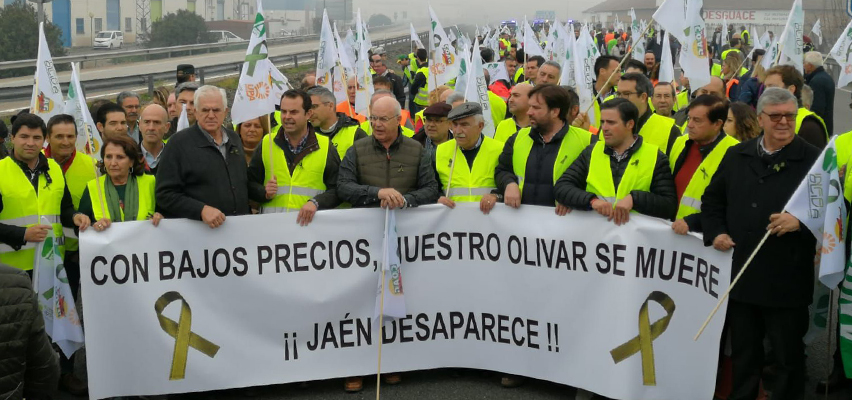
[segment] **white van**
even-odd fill
[[[243,39],[233,33],[229,31],[219,30],[214,30],[209,32],[213,36],[213,40],[218,43],[227,43],[243,41]]]
[[[119,48],[123,45],[123,33],[120,31],[102,31],[98,32],[94,39],[93,48],[104,48],[108,49]]]

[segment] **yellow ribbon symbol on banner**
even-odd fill
[[[175,339],[175,345],[170,375],[169,380],[176,380],[184,379],[185,375],[188,351],[189,347],[193,347],[209,357],[214,358],[219,349],[218,346],[191,331],[191,310],[189,305],[181,295],[177,292],[172,291],[164,294],[155,302],[155,309],[161,328],[168,334]],[[177,323],[162,314],[163,310],[174,301],[181,301],[181,309],[179,319]]]
[[[642,364],[643,384],[647,386],[656,386],[654,354],[652,342],[660,336],[667,328],[675,310],[675,303],[669,296],[662,292],[654,291],[647,298],[642,305],[639,312],[639,334],[625,343],[617,347],[611,351],[612,360],[617,364],[641,351]],[[650,323],[648,307],[651,301],[658,302],[665,310],[667,315],[652,324]]]

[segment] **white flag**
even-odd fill
[[[400,261],[398,251],[398,237],[395,218],[395,210],[387,209],[386,216],[383,248],[382,269],[378,284],[375,309],[375,319],[382,315],[392,318],[406,318],[406,309]]]
[[[765,50],[771,46],[772,42],[772,40],[769,35],[769,31],[765,31],[762,35],[758,37],[758,40],[754,42],[754,49],[761,49]]]
[[[850,21],[842,32],[837,41],[831,50],[829,56],[835,59],[840,66],[840,75],[837,82],[837,87],[840,88],[844,87],[852,81],[852,21]]]
[[[573,26],[570,26],[562,39],[563,45],[562,44],[563,52],[559,60],[561,65],[560,85],[575,86],[576,79],[575,68],[575,46],[576,39],[573,30]]]
[[[457,38],[452,29],[448,29],[447,35],[449,40],[451,43],[457,40]]]
[[[413,24],[410,23],[410,28],[411,42],[415,44],[417,49],[421,48],[425,49],[425,47],[417,34],[417,33],[413,25]]]
[[[37,64],[31,101],[30,112],[40,117],[46,122],[53,116],[61,113],[64,105],[64,102],[59,81],[47,43],[44,31],[43,23],[39,23],[39,42]]]
[[[495,131],[495,127],[491,111],[488,88],[484,73],[484,70],[481,57],[477,54],[472,54],[470,75],[468,79],[465,97],[466,101],[474,101],[479,103],[482,108],[485,125],[481,133],[493,138]],[[478,41],[475,41],[474,49],[478,48]]]
[[[659,82],[671,82],[675,81],[675,77],[673,60],[670,43],[669,35],[667,32],[663,38],[659,74]]]
[[[262,3],[258,0],[256,17],[245,59],[240,76],[239,83],[231,110],[231,121],[236,124],[274,112],[279,99],[275,97],[273,92],[275,84],[272,79],[273,73],[272,69],[276,69],[269,60],[266,39],[266,26],[262,11]]]
[[[336,63],[335,61],[338,57],[338,53],[336,48],[333,33],[328,18],[326,10],[324,8],[321,26],[321,31],[317,58],[316,73],[316,85],[333,91],[333,78],[332,71]]]
[[[356,55],[355,50],[359,46],[359,42],[356,40],[356,36],[351,29],[347,29],[347,35],[344,41],[346,45],[345,49],[350,60],[354,63],[356,59]]]
[[[464,95],[468,87],[468,82],[470,78],[471,68],[471,53],[468,49],[472,47],[472,45],[462,47],[458,55],[459,61],[459,73],[456,79],[454,91]],[[477,36],[474,40],[478,40]]]
[[[784,210],[796,217],[816,237],[818,262],[819,280],[829,288],[834,288],[843,280],[846,262],[845,257],[845,227],[847,211],[845,204],[839,176],[837,154],[835,143],[836,137],[833,137],[788,202]],[[820,201],[811,201],[816,198]]]
[[[60,348],[67,358],[84,345],[84,337],[79,315],[76,310],[75,304],[59,248],[59,242],[55,236],[52,228],[43,242],[38,244],[34,269],[34,288],[38,298],[39,309],[44,319],[45,330],[54,343]],[[42,216],[40,223],[50,225],[48,219]]]
[[[186,104],[182,104],[182,110],[178,119],[175,132],[179,132],[190,127],[189,121],[188,120]]]
[[[524,53],[527,58],[534,56],[540,56],[545,57],[545,53],[540,46],[536,35],[529,23],[525,21],[524,34],[524,40],[523,45]]]
[[[818,36],[819,40],[819,45],[823,44],[822,43],[822,39],[821,24],[820,19],[817,19],[817,20],[813,26],[811,32]]]
[[[804,17],[801,0],[795,0],[783,32],[779,40],[779,46],[781,53],[781,59],[780,63],[794,66],[798,71],[803,73],[803,33]]]
[[[354,67],[351,62],[345,49],[345,43],[340,38],[336,24],[333,28],[335,41],[338,43],[337,50],[337,58],[339,61],[334,70],[333,92],[338,103],[344,101],[348,101],[347,86],[348,77],[355,77],[355,72]]]
[[[684,47],[680,54],[680,64],[685,76],[689,79],[691,87],[695,90],[707,85],[711,82],[710,76],[707,45],[706,26],[703,18],[701,12],[703,5],[703,0],[688,0],[686,18],[686,26],[684,32],[687,39],[684,43]]]
[[[495,82],[499,80],[503,80],[507,82],[512,82],[508,75],[508,73],[505,66],[505,62],[496,62],[488,63],[484,64],[484,68],[488,71],[490,80],[491,83]]]
[[[723,18],[721,36],[721,45],[724,46],[724,45],[729,43],[728,36],[728,29],[727,20]]]
[[[646,40],[643,34],[645,31],[645,27],[644,23],[634,19],[632,23],[633,40],[632,43],[632,57],[637,60],[644,60],[644,56],[646,49]]]
[[[356,87],[355,110],[356,113],[369,116],[369,104],[374,90],[372,80],[372,76],[369,66],[369,43],[363,35],[358,35],[359,43],[358,59],[355,66],[356,72]],[[362,23],[360,9],[358,9],[356,18],[357,22],[357,30],[362,31],[361,25]]]
[[[429,86],[429,92],[457,77],[459,72],[459,59],[434,11],[430,5],[429,10],[431,21],[431,37],[430,41],[431,51],[431,56],[429,62],[430,75],[428,80]]]
[[[100,151],[103,141],[97,129],[89,110],[84,96],[82,91],[76,63],[72,63],[72,74],[68,89],[66,100],[64,106],[63,113],[70,115],[74,117],[78,134],[75,145],[77,150],[94,158],[101,161]]]
[[[687,43],[687,38],[685,32],[686,27],[685,12],[685,4],[684,0],[665,0],[663,4],[657,9],[652,18],[666,31],[671,34],[682,44]]]
[[[580,111],[588,110],[589,121],[597,121],[597,116],[593,107],[594,97],[594,82],[595,78],[594,65],[600,53],[593,40],[589,32],[588,27],[584,26],[581,31],[580,36],[575,43],[575,49],[573,54],[575,66],[575,79],[576,87],[580,102]]]

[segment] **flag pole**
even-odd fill
[[[100,205],[102,210],[107,210],[105,204],[103,191],[102,186],[99,181],[100,175],[97,166],[97,162],[93,163],[93,167],[96,179],[96,183],[97,193]],[[88,147],[90,152],[96,152],[92,133],[89,124],[84,123],[84,129],[87,137]],[[76,70],[76,65],[72,65],[73,69]],[[93,226],[96,221],[90,221]],[[78,95],[83,96],[83,92]],[[108,175],[105,179],[109,179]]]
[[[620,72],[623,65],[626,61],[631,55],[633,46],[631,45],[625,50],[625,54],[619,64],[616,70],[614,70],[605,82],[604,87],[608,86],[615,74]],[[586,109],[584,113],[587,114],[594,107],[595,101],[599,101],[603,94],[603,91],[597,93],[590,106]],[[640,34],[640,38],[645,36],[649,30],[653,21],[653,17],[646,26],[644,31]]]
[[[383,339],[382,334],[384,318],[384,296],[385,274],[385,266],[383,261],[381,274],[380,295],[379,325],[378,352],[377,381],[376,400],[380,400],[381,371],[382,349],[382,343]],[[386,208],[386,213],[384,227],[385,236],[384,251],[387,252],[388,240],[387,235],[389,224],[389,217],[391,210],[390,208]]]
[[[271,129],[268,134],[270,141],[269,145],[267,150],[268,154],[270,170],[270,179],[275,178],[274,161],[274,155],[273,151],[274,143],[274,136]],[[267,126],[271,126],[270,118],[268,113],[266,116],[268,124]],[[285,213],[289,213],[290,209],[287,206]],[[279,126],[279,130],[282,128]],[[283,127],[283,120],[282,125]]]
[[[833,328],[832,325],[832,319],[834,311],[834,291],[830,289],[829,294],[829,309],[827,323],[826,327],[827,329],[826,352],[826,383],[830,380],[831,373],[831,369],[828,367],[831,363],[832,354],[831,351],[831,340]],[[825,399],[828,400],[829,396],[829,386],[827,383],[825,386]],[[838,368],[835,365],[834,368]],[[838,344],[839,347],[839,341]]]
[[[452,178],[455,165],[456,157],[459,149],[459,145],[457,139],[455,142],[455,148],[452,159],[449,174],[447,187],[445,191],[445,197],[449,198],[449,194],[450,188],[452,184]]]
[[[696,342],[713,317],[717,312],[723,303],[728,297],[731,291],[751,263],[753,259],[761,248],[772,232],[768,229],[763,237],[744,264],[740,271],[727,289],[703,324],[694,338]]]

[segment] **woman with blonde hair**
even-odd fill
[[[269,119],[265,117],[260,117],[245,121],[235,126],[235,131],[241,139],[245,154],[247,166],[249,164],[256,148],[266,134],[270,133]]]

